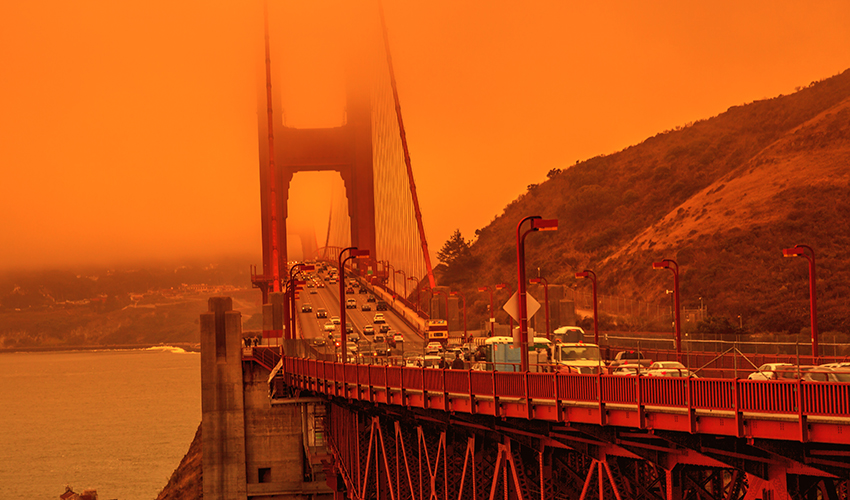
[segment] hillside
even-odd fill
[[[575,285],[574,272],[592,268],[599,275],[599,293],[659,303],[668,301],[663,290],[672,286],[671,273],[652,270],[651,263],[666,257],[679,261],[682,305],[694,308],[702,297],[710,315],[728,319],[746,317],[745,331],[796,332],[808,327],[808,273],[805,259],[782,259],[782,249],[799,244],[811,245],[817,253],[819,330],[850,331],[848,238],[850,229],[850,70],[789,95],[732,107],[721,115],[659,134],[615,154],[597,157],[563,170],[552,170],[544,183],[533,185],[488,225],[477,231],[470,258],[462,259],[441,275],[441,283],[467,291],[471,321],[483,319],[486,312],[483,295],[475,287],[500,282],[516,282],[515,232],[517,222],[529,214],[559,219],[559,231],[534,235],[527,240],[527,270],[540,270],[551,284]]]

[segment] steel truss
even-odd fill
[[[338,498],[404,500],[497,500],[584,500],[608,498],[612,500],[762,500],[797,499],[850,500],[846,478],[783,462],[764,444],[755,442],[748,448],[729,449],[718,442],[709,447],[696,436],[680,439],[661,433],[618,432],[607,428],[537,426],[533,423],[492,419],[461,419],[438,411],[406,410],[336,398],[330,404],[325,424],[335,459],[334,468],[342,481],[328,481],[340,485]]]

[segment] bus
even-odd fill
[[[448,324],[446,320],[438,319],[433,320],[427,320],[425,326],[425,331],[426,343],[435,342],[439,342],[445,346],[448,342]]]

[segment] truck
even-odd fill
[[[559,342],[551,345],[552,353],[551,363],[556,367],[558,372],[589,374],[596,374],[605,370],[605,363],[602,359],[599,346],[595,344],[582,342],[568,343]]]

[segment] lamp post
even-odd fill
[[[524,242],[525,238],[529,233],[542,230],[546,231],[551,230],[557,230],[557,219],[543,219],[539,216],[529,216],[524,218],[518,223],[516,231],[517,251],[518,281],[518,290],[517,292],[519,315],[518,321],[521,346],[521,372],[528,372],[528,336],[527,313],[525,266],[525,259]],[[524,231],[520,229],[526,221],[530,221],[530,227]]]
[[[490,303],[489,308],[490,337],[494,337],[494,327],[495,323],[493,307],[494,307],[493,302],[493,289],[487,286],[479,287],[478,290],[480,292],[489,292]]]
[[[459,295],[462,299],[463,303],[463,314],[464,322],[463,320],[464,328],[464,337],[463,335],[464,342],[468,342],[467,335],[467,313],[465,295],[460,291],[451,291],[449,295],[455,296]]]
[[[420,294],[421,288],[419,285],[418,280],[415,276],[406,277],[408,281],[409,280],[413,281],[417,284],[416,288],[417,292],[417,308],[416,306],[417,311],[421,311]]]
[[[674,299],[674,291],[672,290],[665,290],[665,293],[671,296],[671,304],[670,308],[671,318],[671,327],[673,328],[673,332],[675,333],[675,329],[676,321],[674,313],[675,304]]]
[[[346,320],[346,310],[344,306],[344,295],[345,279],[344,266],[347,261],[354,258],[368,258],[370,253],[368,249],[361,250],[356,247],[348,247],[339,252],[339,269],[340,273],[339,288],[339,296],[341,341],[342,363],[346,362],[347,337]],[[343,254],[348,250],[349,254],[347,257],[343,258]]]
[[[289,271],[289,279],[285,288],[289,290],[288,298],[289,298],[290,323],[288,326],[289,331],[288,336],[289,339],[295,339],[295,333],[296,321],[295,318],[295,289],[298,285],[306,283],[300,281],[296,283],[293,283],[296,270],[299,272],[306,271],[312,271],[315,269],[314,265],[310,264],[299,263],[292,266]]]
[[[504,289],[507,290],[508,297],[512,296],[511,295],[510,292],[510,288],[508,284],[502,283],[503,284],[498,284],[494,285],[495,290],[500,290]],[[513,328],[513,317],[509,315],[509,322],[511,334],[512,336]]]
[[[809,268],[810,313],[810,318],[812,342],[812,355],[815,359],[819,356],[816,304],[816,283],[815,252],[811,247],[806,245],[797,245],[794,247],[783,250],[783,257],[797,257],[802,256],[808,260]]]
[[[406,275],[404,270],[396,270],[394,273],[394,292],[395,290],[395,274],[401,274],[403,277],[404,299],[405,303],[407,301],[406,284]]]
[[[546,337],[551,340],[550,327],[549,301],[548,294],[548,281],[544,278],[539,277],[530,279],[529,282],[533,284],[538,284],[542,283],[544,286],[545,318],[546,330]]]
[[[387,272],[387,281],[389,277],[390,276],[390,272],[394,271],[394,270],[393,266],[388,262],[390,261],[383,261],[384,265],[384,270],[386,274]],[[393,292],[395,292],[395,278],[394,274],[392,274],[393,280]],[[386,286],[389,286],[389,283],[387,282]]]
[[[598,322],[597,299],[597,280],[595,272],[591,270],[585,270],[574,274],[577,279],[590,279],[592,284],[593,317],[594,319],[594,343],[599,346]]]
[[[653,263],[652,265],[653,269],[668,269],[673,273],[674,279],[674,288],[673,292],[674,306],[675,340],[678,360],[681,362],[681,325],[679,307],[680,309],[679,292],[679,270],[678,265],[673,259],[663,259],[662,261]]]

